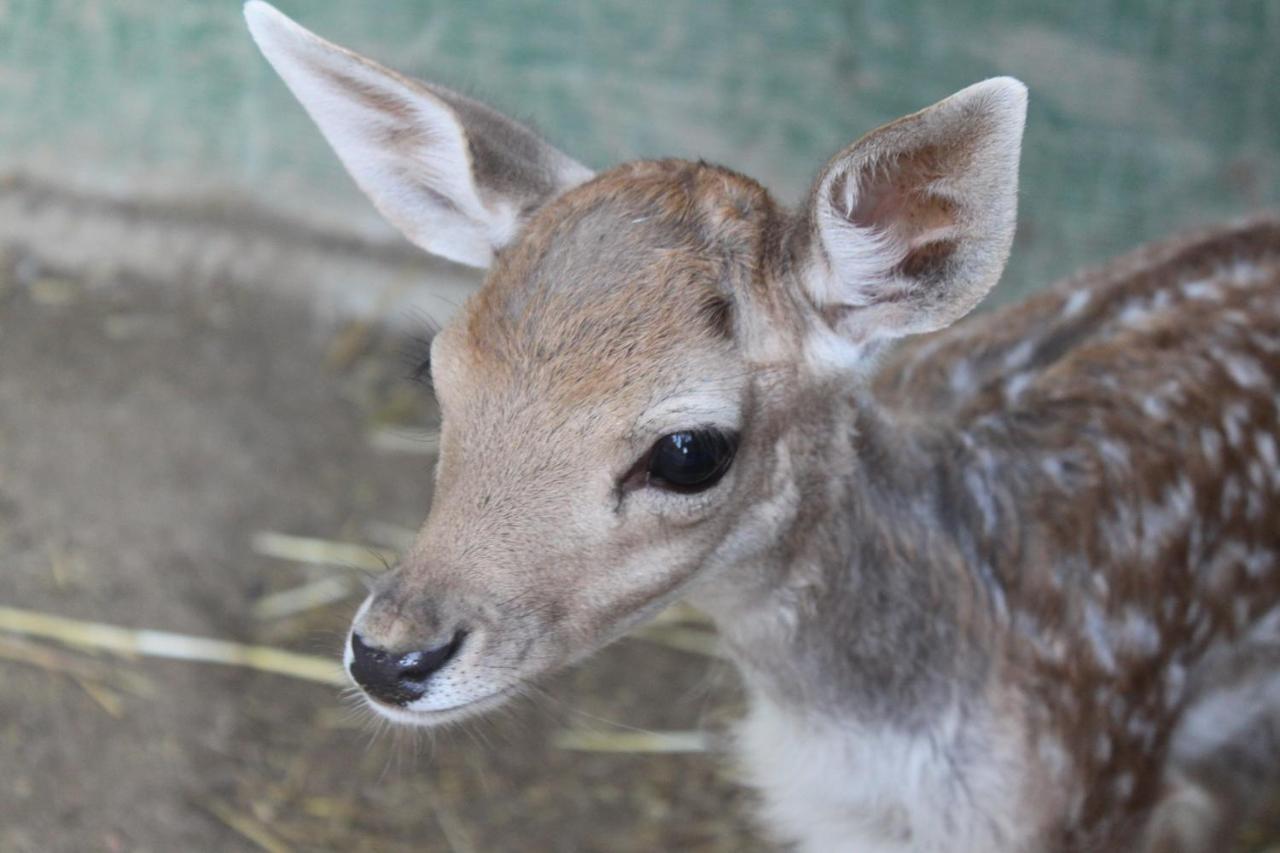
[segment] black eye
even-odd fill
[[[737,435],[712,429],[702,429],[677,432],[664,436],[654,446],[649,457],[648,484],[675,491],[690,493],[708,489],[721,479],[731,464],[737,447]]]

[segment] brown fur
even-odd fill
[[[981,545],[1010,601],[1009,656],[1022,669],[1042,724],[1063,731],[1089,793],[1076,834],[1118,819],[1122,809],[1144,814],[1166,783],[1168,745],[1183,711],[1216,681],[1216,673],[1195,671],[1210,649],[1239,641],[1252,625],[1280,602],[1280,470],[1259,471],[1259,444],[1280,435],[1280,222],[1263,221],[1144,248],[1097,271],[1083,274],[1029,300],[902,348],[878,376],[878,396],[913,419],[930,418],[960,432],[966,451],[955,462],[978,468],[998,507],[997,529]],[[1090,601],[1109,622],[1141,612],[1157,625],[1159,640],[1150,647],[1116,641],[1115,665],[1105,668],[1081,633]],[[1157,529],[1156,517],[1173,494],[1187,509]],[[1064,317],[1064,306],[1083,292],[1091,299],[1078,313]],[[1230,430],[1222,419],[1233,404],[1245,413]],[[1259,375],[1232,373],[1231,359],[1259,368]],[[1265,562],[1266,571],[1246,569],[1248,553]],[[1014,395],[1009,384],[1019,376],[1030,377]],[[1186,690],[1170,680],[1191,678]]]

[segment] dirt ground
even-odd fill
[[[266,530],[378,545],[378,530],[416,527],[429,503],[430,456],[377,450],[369,441],[371,427],[427,426],[433,414],[427,392],[407,382],[401,342],[319,325],[305,309],[254,291],[121,282],[95,287],[11,255],[0,262],[0,604],[101,622],[273,645],[311,654],[336,655],[359,591],[330,606],[282,619],[258,619],[251,608],[263,595],[350,570],[297,564],[261,555],[251,545],[255,533]],[[763,850],[743,816],[751,808],[725,760],[713,754],[640,754],[573,751],[556,747],[555,734],[566,727],[599,731],[721,729],[740,701],[729,668],[712,658],[629,638],[547,685],[548,696],[470,727],[429,737],[380,732],[333,687],[209,664],[102,656],[0,635],[0,852],[233,850],[501,851]]]

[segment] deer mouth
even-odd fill
[[[511,685],[484,696],[444,708],[415,708],[413,703],[405,706],[395,705],[377,699],[362,690],[361,695],[367,705],[383,718],[402,725],[417,727],[431,727],[456,722],[479,715],[503,705],[518,693],[518,685]]]

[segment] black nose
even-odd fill
[[[390,652],[368,645],[357,632],[351,634],[352,661],[350,665],[351,676],[371,696],[389,704],[405,705],[418,699],[425,693],[429,677],[444,666],[456,653],[466,635],[459,630],[450,642],[429,650],[400,653]]]

